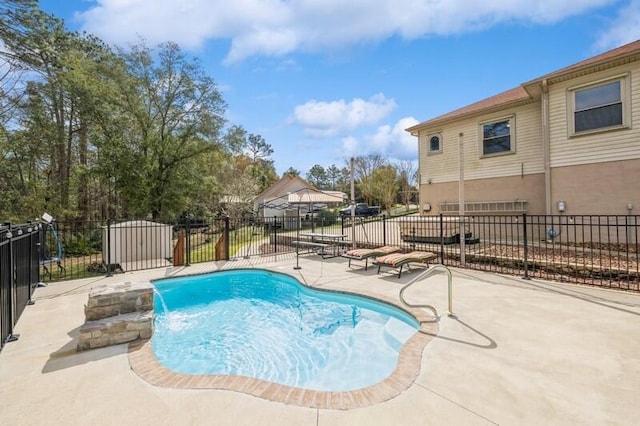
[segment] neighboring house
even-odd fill
[[[419,139],[420,201],[423,214],[459,214],[459,200],[464,200],[464,211],[468,214],[479,212],[493,214],[526,212],[532,214],[640,214],[640,40],[524,83],[516,88],[416,125],[406,130]]]
[[[305,180],[298,176],[293,176],[285,174],[281,179],[256,197],[254,201],[254,207],[260,216],[269,218],[285,216],[288,212],[297,211],[298,206],[312,212],[314,206],[336,206],[344,204],[346,197],[345,193],[337,191],[321,191]]]

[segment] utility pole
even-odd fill
[[[352,249],[356,249],[355,230],[355,194],[354,171],[354,159],[355,158],[351,157],[350,162],[350,180],[351,202],[351,217],[352,239]]]
[[[465,213],[464,175],[464,135],[461,131],[459,134],[459,222],[460,254],[460,263],[463,268],[465,265],[465,244],[466,236],[464,219]]]

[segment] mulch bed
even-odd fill
[[[527,248],[527,267],[529,276],[559,281],[579,283],[611,288],[617,288],[636,291],[640,290],[640,255],[634,251],[626,251],[626,246],[620,245],[580,246],[533,247]],[[524,247],[494,244],[484,245],[465,254],[465,260],[473,269],[492,270],[499,270],[506,273],[524,274]],[[452,260],[459,261],[459,256],[455,255]]]

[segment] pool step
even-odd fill
[[[146,311],[154,309],[153,286],[149,281],[140,281],[136,282],[127,282],[110,285],[104,285],[93,288],[89,293],[87,305],[85,305],[85,317],[86,321],[92,321],[137,311]]]
[[[153,325],[153,311],[138,311],[134,312],[86,322],[80,328],[80,336],[76,350],[80,351],[125,343],[141,339],[147,339],[151,338]]]
[[[401,320],[391,317],[384,326],[384,338],[386,343],[394,350],[399,351],[405,341],[415,333],[417,330],[409,326]]]
[[[78,351],[125,343],[141,339],[147,339],[151,337],[153,328],[154,308],[153,287],[149,281],[119,283],[114,285],[96,287],[89,292],[88,302],[85,306],[85,324],[80,327],[80,336],[77,346]]]

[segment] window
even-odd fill
[[[509,118],[499,121],[481,124],[482,136],[482,143],[481,150],[482,156],[489,156],[514,152],[514,145],[512,139],[512,118]]]
[[[573,133],[589,132],[604,129],[623,126],[625,124],[624,113],[624,79],[620,78],[615,80],[591,86],[573,89],[571,90],[572,98],[573,112],[572,116],[573,120]]]
[[[436,153],[440,153],[442,150],[442,139],[440,134],[436,134],[429,136],[428,143],[428,153],[431,154]]]

